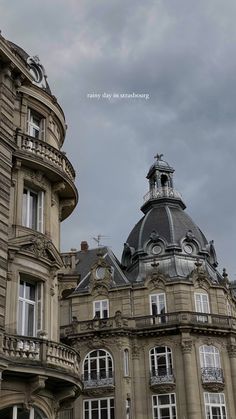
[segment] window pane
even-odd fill
[[[23,330],[23,303],[22,301],[19,301],[19,305],[18,320],[18,332],[21,336],[24,333]]]
[[[34,301],[35,301],[35,286],[29,283],[25,282],[24,285],[25,283],[25,295],[24,297],[29,300]]]
[[[169,408],[160,408],[160,419],[171,419],[170,412]]]
[[[25,302],[25,327],[24,334],[28,336],[33,336],[34,334],[34,309],[35,309],[34,305],[30,304],[29,304]]]
[[[158,396],[158,403],[161,405],[165,405],[169,404],[169,395],[160,395],[162,396]]]

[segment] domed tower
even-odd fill
[[[80,347],[84,387],[81,397],[76,401],[74,412],[81,417],[97,417],[137,419],[185,419],[223,419],[236,417],[236,308],[235,301],[226,272],[220,275],[216,268],[217,264],[213,243],[208,241],[199,228],[186,213],[182,198],[175,189],[173,179],[174,169],[158,154],[148,173],[149,189],[142,206],[143,216],[130,233],[124,247],[121,265],[108,248],[89,249],[84,241],[79,252],[64,255],[68,267],[60,279],[64,287],[62,298],[64,316],[61,330],[63,341]],[[73,278],[78,280],[78,285],[72,286]]]
[[[66,132],[66,125],[63,111],[51,91],[47,81],[45,70],[37,56],[31,57],[21,48],[0,36],[0,172],[1,176],[0,189],[0,367],[1,376],[0,416],[9,419],[28,418],[53,419],[64,403],[72,400],[79,394],[81,387],[79,372],[79,357],[77,351],[59,342],[58,309],[58,287],[57,272],[64,265],[60,253],[60,223],[70,215],[78,200],[78,194],[75,184],[75,171],[62,148]]]
[[[216,255],[214,248],[213,241],[208,242],[204,235],[196,224],[194,223],[185,210],[186,207],[179,192],[174,187],[174,182],[173,178],[174,170],[163,158],[162,154],[154,156],[156,160],[149,170],[147,176],[149,183],[149,191],[144,197],[144,203],[141,208],[144,215],[135,226],[129,235],[125,244],[122,259],[122,264],[125,267],[130,279],[135,282],[143,281],[148,273],[152,268],[153,259],[157,263],[160,271],[171,279],[186,278],[195,267],[196,259],[206,270],[214,283],[220,279],[216,268],[217,264]]]

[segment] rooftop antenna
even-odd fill
[[[97,243],[98,248],[99,247],[104,246],[101,244],[101,240],[104,238],[106,238],[110,237],[105,235],[99,234],[96,236],[91,238]]]

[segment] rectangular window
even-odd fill
[[[123,355],[124,359],[124,375],[125,377],[129,376],[130,372],[129,374],[129,351],[128,349],[124,349]]]
[[[150,295],[150,311],[152,316],[158,316],[157,322],[164,323],[166,320],[166,315],[165,317],[166,309],[166,301],[165,294],[163,293],[158,293],[160,294],[156,294]]]
[[[22,218],[22,224],[26,227],[36,230],[43,233],[43,221],[44,199],[44,191],[39,191],[37,192],[25,187],[23,191],[23,195]]]
[[[226,409],[225,402],[225,398],[223,393],[204,393],[205,408],[206,414],[206,419],[227,419]]]
[[[27,132],[30,136],[35,138],[36,139],[44,140],[45,128],[45,118],[44,118],[34,110],[28,109],[28,127]]]
[[[195,293],[195,308],[196,312],[201,313],[210,313],[209,303],[208,294],[204,293]],[[208,320],[208,316],[197,316],[197,320],[201,322],[207,322]]]
[[[162,395],[157,395],[153,396],[153,419],[175,419],[177,418],[176,413],[176,409],[175,394],[164,394]]]
[[[108,300],[97,300],[99,301],[94,301],[93,306],[93,312],[94,310],[93,316],[96,318],[108,318],[109,316],[109,305]]]
[[[126,419],[131,419],[131,401],[130,399],[126,399]]]
[[[25,336],[35,336],[42,330],[43,326],[43,303],[42,305],[43,297],[43,284],[42,282],[34,284],[26,281],[20,280],[19,296],[18,317],[18,334]]]
[[[112,398],[107,398],[105,399],[97,399],[85,400],[84,403],[84,418],[82,419],[113,419],[115,418],[114,413],[114,399]]]

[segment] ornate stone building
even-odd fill
[[[58,320],[58,285],[57,272],[64,265],[59,250],[60,240],[60,222],[69,216],[77,203],[78,195],[74,182],[75,174],[73,167],[61,149],[65,138],[66,126],[63,112],[50,90],[44,70],[37,57],[31,57],[19,47],[0,36],[0,375],[0,419],[52,419],[56,417],[57,412],[79,395],[82,387],[79,370],[79,355],[77,351],[60,342]]]
[[[236,419],[236,325],[235,298],[225,270],[222,275],[217,271],[217,262],[213,242],[208,242],[203,233],[187,214],[181,195],[174,189],[173,168],[158,155],[147,176],[149,187],[142,206],[143,216],[130,233],[124,246],[121,264],[107,246],[89,250],[86,242],[81,242],[81,250],[60,254],[60,222],[69,216],[77,203],[78,195],[74,182],[75,172],[62,149],[66,128],[64,114],[50,90],[44,70],[37,57],[31,57],[19,47],[0,36],[0,309],[0,419],[148,419]]]
[[[81,251],[63,254],[64,267],[59,278],[61,305],[61,337],[65,343],[80,349],[83,387],[82,396],[78,398],[70,415],[75,419],[152,419],[236,419],[235,403],[236,399],[236,336],[235,301],[225,270],[222,275],[217,270],[217,262],[213,242],[208,242],[203,233],[187,214],[181,196],[174,188],[173,177],[174,169],[158,155],[148,174],[149,189],[141,209],[144,214],[129,235],[124,247],[121,265],[109,248],[88,249],[86,242],[82,242]]]

